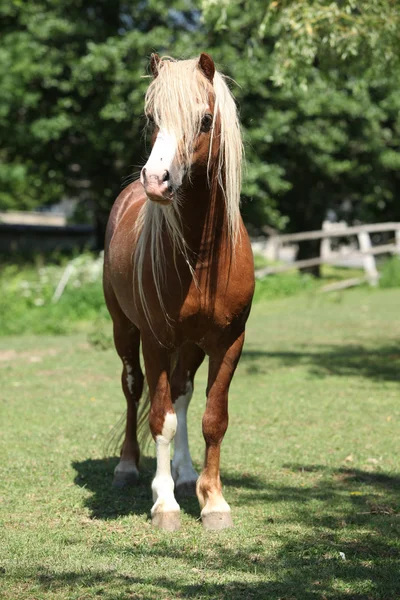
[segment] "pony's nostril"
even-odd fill
[[[141,172],[142,178],[143,176],[143,181],[146,181],[146,169],[147,168],[143,167]]]
[[[165,182],[169,180],[170,175],[168,170],[165,170],[162,178],[162,181]]]

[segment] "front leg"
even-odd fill
[[[217,530],[233,526],[230,508],[223,496],[220,475],[220,447],[228,425],[228,396],[229,386],[241,354],[244,341],[244,333],[243,331],[227,350],[218,350],[210,354],[206,409],[203,418],[203,433],[206,444],[206,448],[204,468],[197,483],[197,494],[201,508],[202,525],[207,529]]]
[[[172,405],[170,385],[170,357],[168,352],[148,343],[143,340],[143,353],[149,389],[151,406],[150,411],[150,429],[156,445],[156,458],[157,464],[155,477],[152,483],[153,505],[151,510],[152,522],[154,526],[171,531],[179,529],[180,525],[180,508],[174,496],[174,482],[171,475],[170,458],[170,447],[177,428],[177,419]]]
[[[196,494],[196,484],[198,476],[193,467],[192,461],[189,450],[187,422],[187,412],[193,391],[194,377],[196,372],[204,358],[204,351],[192,343],[187,343],[180,349],[177,363],[172,376],[172,397],[177,418],[177,429],[174,441],[174,453],[172,463],[172,473],[175,483],[175,492],[177,497],[190,496]]]

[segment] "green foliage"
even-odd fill
[[[380,270],[380,276],[379,283],[380,287],[385,288],[391,288],[400,287],[400,257],[396,256],[390,259],[386,260]]]
[[[148,83],[142,76],[146,73],[149,54],[163,42],[165,48],[179,56],[194,36],[189,34],[191,20],[190,3],[178,2],[175,10],[160,10],[160,3],[122,4],[107,0],[102,2],[64,1],[24,3],[15,0],[2,5],[2,45],[0,67],[1,88],[0,99],[1,180],[0,208],[28,208],[58,201],[63,196],[78,197],[95,216],[98,223],[104,222],[112,201],[120,191],[122,182],[132,175],[132,166],[141,162],[144,154],[142,132],[143,95]],[[181,33],[177,42],[177,29]]]
[[[254,298],[254,302],[282,297],[291,296],[304,292],[314,292],[317,288],[317,284],[315,280],[311,275],[301,274],[296,271],[279,274],[266,276],[263,279],[257,280]]]
[[[269,262],[262,254],[255,253],[253,256],[254,260],[254,266],[255,270],[265,267],[270,264],[270,260]]]
[[[114,347],[112,332],[112,327],[109,319],[100,318],[96,319],[88,332],[87,338],[90,345],[94,348],[101,351],[103,350],[107,350]]]
[[[240,84],[234,87],[242,118],[248,166],[245,179],[243,212],[247,221],[259,228],[264,222],[279,229],[300,230],[318,228],[330,207],[350,220],[400,220],[399,202],[400,124],[399,3],[382,0],[331,2],[325,0],[280,2],[203,0],[200,10],[191,0],[174,3],[174,9],[159,0],[145,3],[62,1],[25,3],[15,0],[2,4],[2,47],[0,53],[0,165],[0,208],[29,208],[57,201],[64,196],[78,198],[84,210],[93,216],[101,231],[110,207],[122,186],[136,176],[146,153],[143,135],[143,96],[149,80],[142,77],[147,71],[149,54],[154,50],[177,57],[187,57],[208,49],[221,69]]]
[[[399,185],[398,169],[400,134],[398,87],[400,83],[399,38],[400,9],[396,3],[376,0],[361,3],[351,0],[339,4],[320,0],[311,3],[297,1],[264,3],[252,0],[236,3],[204,0],[203,17],[209,28],[217,31],[210,49],[221,63],[229,65],[229,74],[241,84],[235,91],[240,103],[247,143],[248,175],[244,187],[245,196],[244,215],[252,223],[266,222],[279,228],[286,227],[292,231],[319,229],[328,209],[333,209],[350,221],[356,218],[367,221],[400,219],[399,206],[396,201]]]
[[[214,22],[214,27],[218,32],[228,31],[232,25],[237,26],[240,22],[247,26],[251,34],[248,46],[256,46],[272,37],[274,38],[273,53],[271,59],[274,63],[274,80],[280,85],[285,82],[306,82],[310,76],[310,65],[312,68],[316,56],[323,56],[326,60],[339,58],[344,62],[358,58],[370,67],[372,61],[383,70],[394,63],[398,66],[399,60],[398,50],[400,45],[398,34],[400,19],[400,9],[397,3],[384,0],[368,0],[361,3],[356,0],[345,0],[339,3],[325,0],[315,0],[311,2],[294,1],[263,3],[256,0],[246,0],[242,2],[232,3],[227,0],[202,0],[204,20]]]
[[[101,317],[107,320],[108,314],[105,306],[101,282],[102,264],[102,257],[95,259],[89,254],[78,257],[72,261],[73,272],[61,297],[57,302],[53,301],[54,291],[64,272],[66,265],[50,265],[37,267],[29,266],[22,268],[15,265],[8,265],[2,268],[0,275],[0,312],[2,316],[0,323],[0,335],[35,333],[39,334],[48,333],[64,334],[79,329],[82,322],[92,322]]]

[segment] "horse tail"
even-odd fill
[[[137,418],[137,437],[139,445],[141,452],[147,451],[150,445],[152,438],[150,429],[149,424],[149,415],[151,406],[150,401],[150,396],[146,378],[145,377],[141,401],[140,400],[138,409]]]
[[[142,396],[139,404],[137,416],[137,439],[142,452],[148,449],[152,438],[149,425],[150,397],[146,381],[145,380]],[[127,417],[127,411],[125,410],[121,415],[106,437],[103,453],[107,456],[119,456],[121,451],[122,442],[124,437]]]
[[[137,439],[142,453],[148,451],[152,438],[149,423],[149,416],[151,405],[150,400],[150,396],[146,378],[144,378],[144,387],[138,407],[137,418]],[[119,455],[124,434],[127,415],[127,411],[124,411],[117,422],[110,431],[105,446],[105,453],[109,456]],[[178,356],[178,351],[171,356],[171,372],[172,374],[177,364]]]
[[[121,415],[116,424],[112,428],[106,438],[104,446],[104,452],[105,456],[112,456],[120,454],[120,449],[125,430],[125,426],[127,415],[127,411],[124,411]]]

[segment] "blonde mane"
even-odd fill
[[[215,71],[212,85],[198,68],[199,58],[182,61],[175,61],[169,57],[163,57],[158,64],[158,75],[151,83],[145,96],[145,113],[153,118],[156,123],[174,134],[179,143],[178,161],[185,164],[190,169],[194,141],[200,133],[201,121],[209,101],[210,93],[214,98],[214,111],[208,162],[208,175],[210,179],[212,163],[211,151],[216,120],[219,115],[220,132],[218,162],[216,166],[216,176],[225,201],[227,224],[232,258],[239,239],[241,174],[243,147],[239,122],[235,102],[222,74]],[[183,255],[194,278],[195,263],[184,238],[179,208],[180,200],[178,194],[169,206],[161,206],[148,200],[143,205],[136,224],[137,240],[134,265],[137,277],[139,297],[150,325],[150,317],[142,284],[143,265],[145,257],[150,251],[153,277],[160,306],[168,320],[162,296],[166,270],[162,241],[162,232],[168,232],[174,251],[174,258],[178,252]]]

